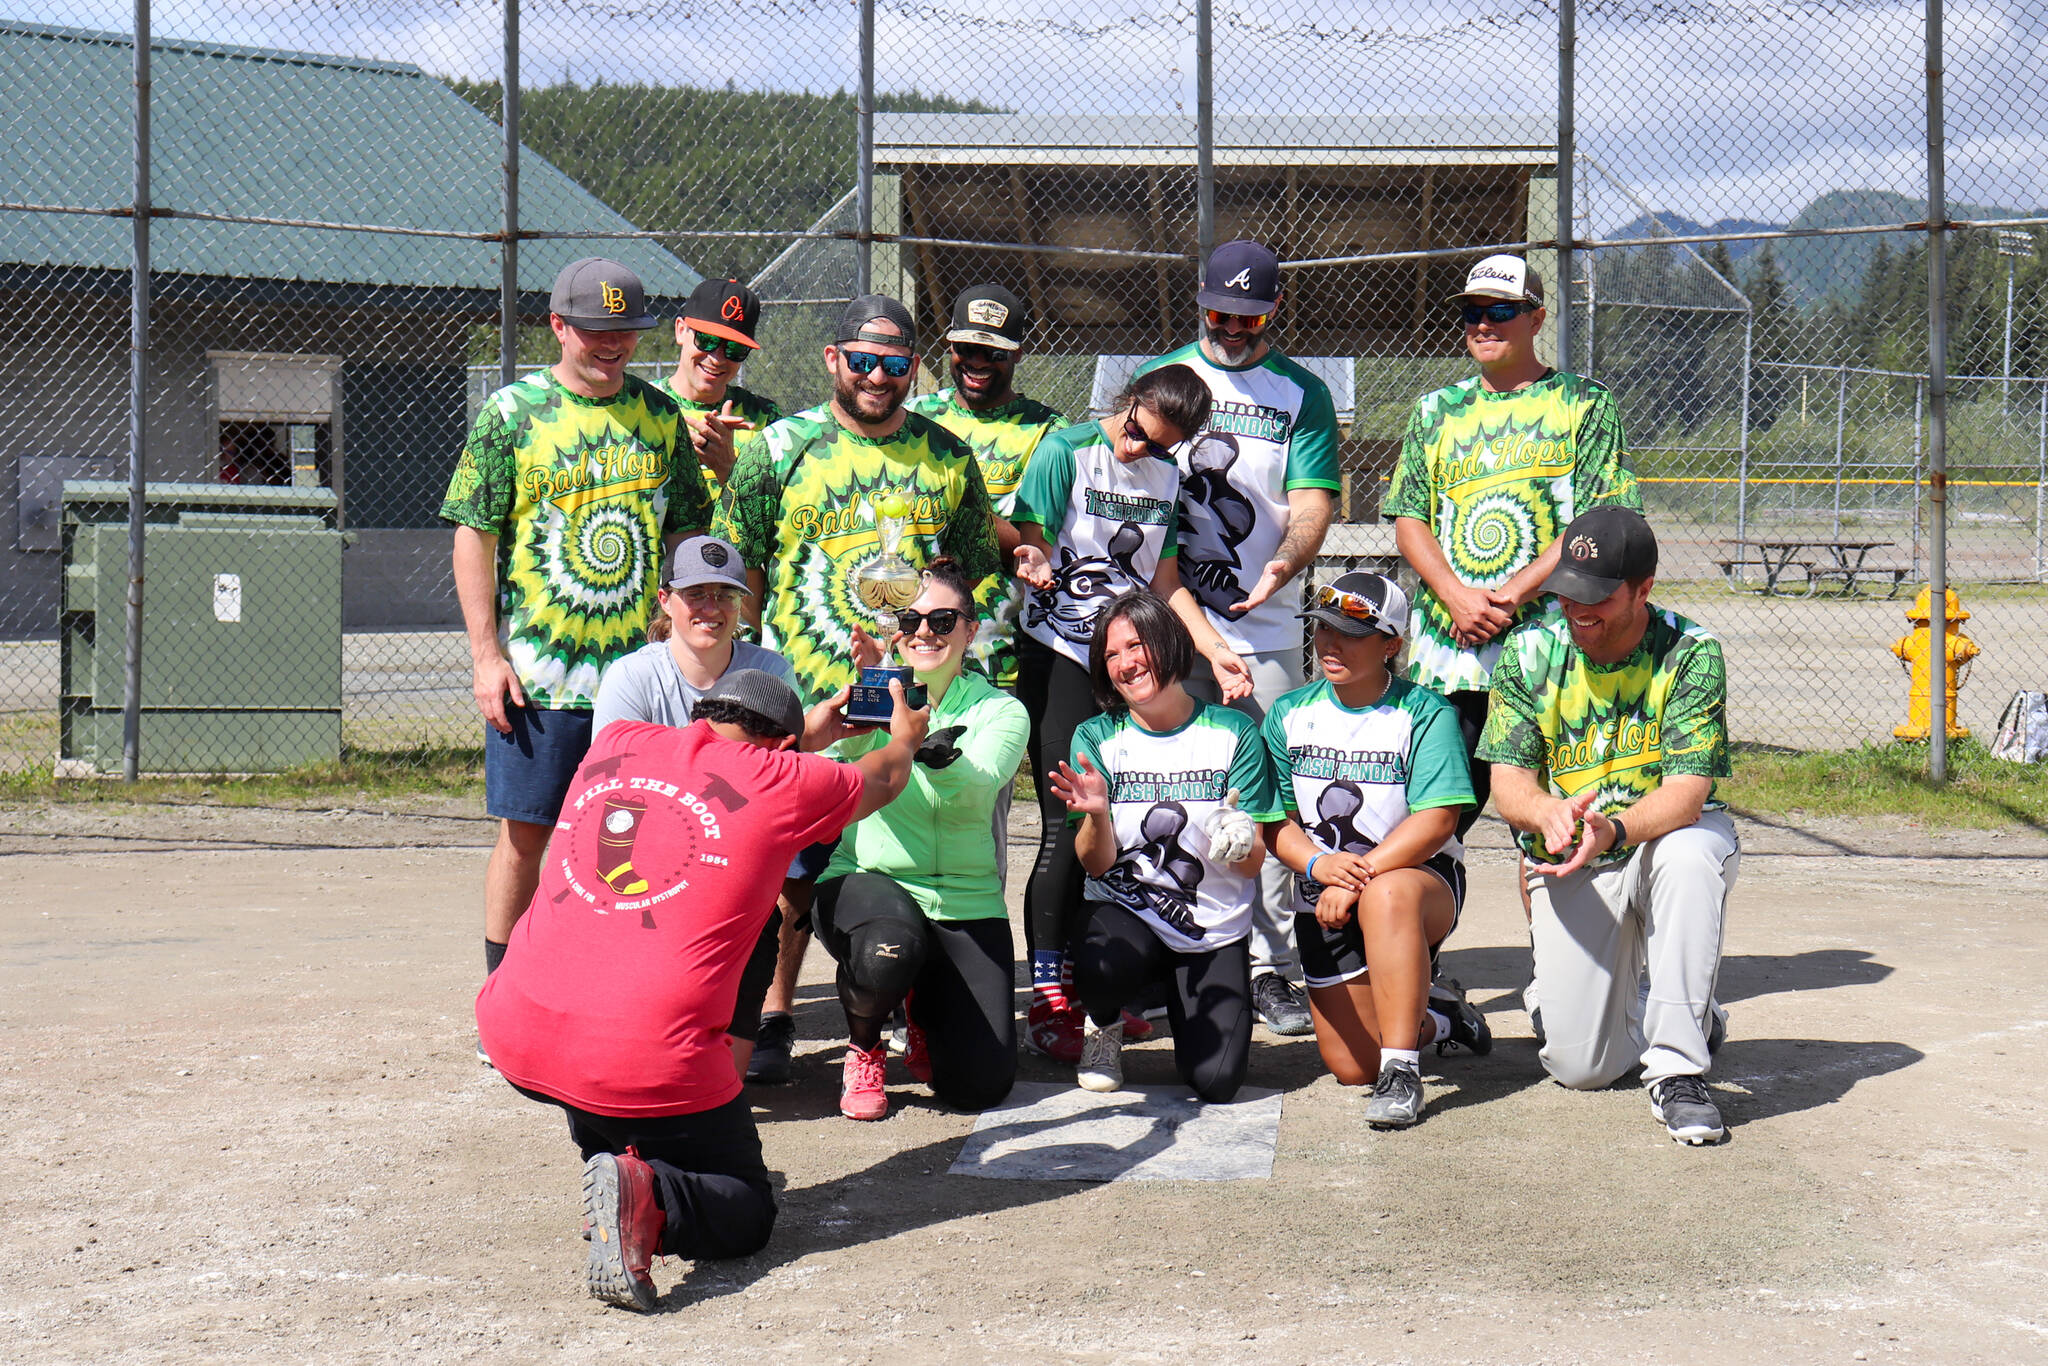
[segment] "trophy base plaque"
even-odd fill
[[[901,681],[907,700],[914,709],[926,706],[926,687],[915,681],[913,669],[902,666],[861,667],[857,682],[851,688],[845,715],[850,723],[887,727],[892,718],[894,705],[888,686],[891,680]]]

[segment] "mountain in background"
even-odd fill
[[[1670,211],[1659,211],[1653,216],[1641,215],[1607,235],[1615,239],[1636,239],[1654,236],[1659,231],[1680,236],[1720,233],[1780,230],[1783,225],[1747,219],[1725,218],[1707,225]],[[1760,248],[1761,242],[1751,240],[1726,242],[1731,259],[1740,262]],[[1693,248],[1704,256],[1709,249],[1709,244],[1696,244]]]
[[[1854,299],[1860,291],[1880,242],[1886,243],[1896,252],[1925,244],[1924,232],[1889,234],[1867,234],[1847,237],[1795,239],[1776,243],[1774,250],[1794,300],[1803,304]],[[1924,220],[1926,199],[1878,189],[1829,191],[1810,202],[1791,223],[1792,228],[1828,228]],[[2026,212],[1999,206],[1951,202],[1948,212],[1952,219],[1991,219],[2032,216]]]

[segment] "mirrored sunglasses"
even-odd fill
[[[1249,327],[1256,328],[1264,326],[1270,318],[1270,312],[1254,315],[1234,314],[1214,309],[1205,310],[1208,322],[1212,327],[1221,328],[1232,318],[1241,318]]]
[[[1174,455],[1170,448],[1152,440],[1136,419],[1138,405],[1135,400],[1122,426],[1126,439],[1140,445],[1148,456],[1168,461],[1174,461]]]
[[[739,341],[693,330],[692,335],[695,344],[700,351],[712,354],[721,354],[735,362],[744,362],[751,356],[754,349]]]
[[[857,375],[870,375],[879,365],[887,377],[902,378],[908,374],[912,365],[913,357],[898,355],[880,355],[872,352],[852,351],[842,351],[841,356],[848,368]]]
[[[1393,634],[1386,624],[1380,606],[1365,596],[1338,589],[1331,585],[1320,585],[1310,600],[1312,609],[1333,608],[1343,616],[1370,625],[1384,634]]]
[[[1501,301],[1485,305],[1466,305],[1461,308],[1461,315],[1464,325],[1469,327],[1478,325],[1483,320],[1496,324],[1506,324],[1522,313],[1534,311],[1535,305],[1520,301]]]

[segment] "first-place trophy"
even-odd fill
[[[898,546],[909,519],[910,505],[900,494],[886,493],[871,500],[881,551],[852,575],[856,597],[875,614],[880,634],[885,642],[901,630],[896,611],[909,606],[921,592],[922,576],[918,569],[900,554]],[[860,668],[858,680],[852,687],[846,714],[851,723],[887,726],[894,711],[888,685],[891,680],[899,680],[912,707],[924,705],[924,689],[908,666],[886,665]]]

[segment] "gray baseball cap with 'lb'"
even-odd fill
[[[1654,534],[1642,514],[1610,504],[1592,509],[1573,519],[1562,535],[1559,563],[1541,586],[1541,592],[1556,594],[1585,605],[1605,600],[1625,583],[1651,577],[1657,572],[1658,550]]]
[[[638,275],[622,264],[611,259],[591,257],[573,261],[558,274],[551,293],[550,310],[571,325],[587,331],[639,331],[653,328],[657,321],[647,308],[644,288]]]
[[[801,736],[804,730],[804,713],[796,694],[787,683],[763,671],[751,669],[739,669],[724,674],[701,698],[705,701],[719,700],[734,703],[779,728],[786,734]]]
[[[696,535],[679,542],[670,556],[664,586],[672,590],[707,584],[735,587],[744,592],[751,592],[745,580],[745,568],[739,551],[727,541],[707,535]]]
[[[888,296],[870,293],[853,299],[842,313],[834,338],[836,343],[856,341],[915,349],[916,343],[915,322],[909,310],[900,302]],[[870,328],[868,324],[877,320],[885,320],[895,325],[900,334],[893,334]]]

